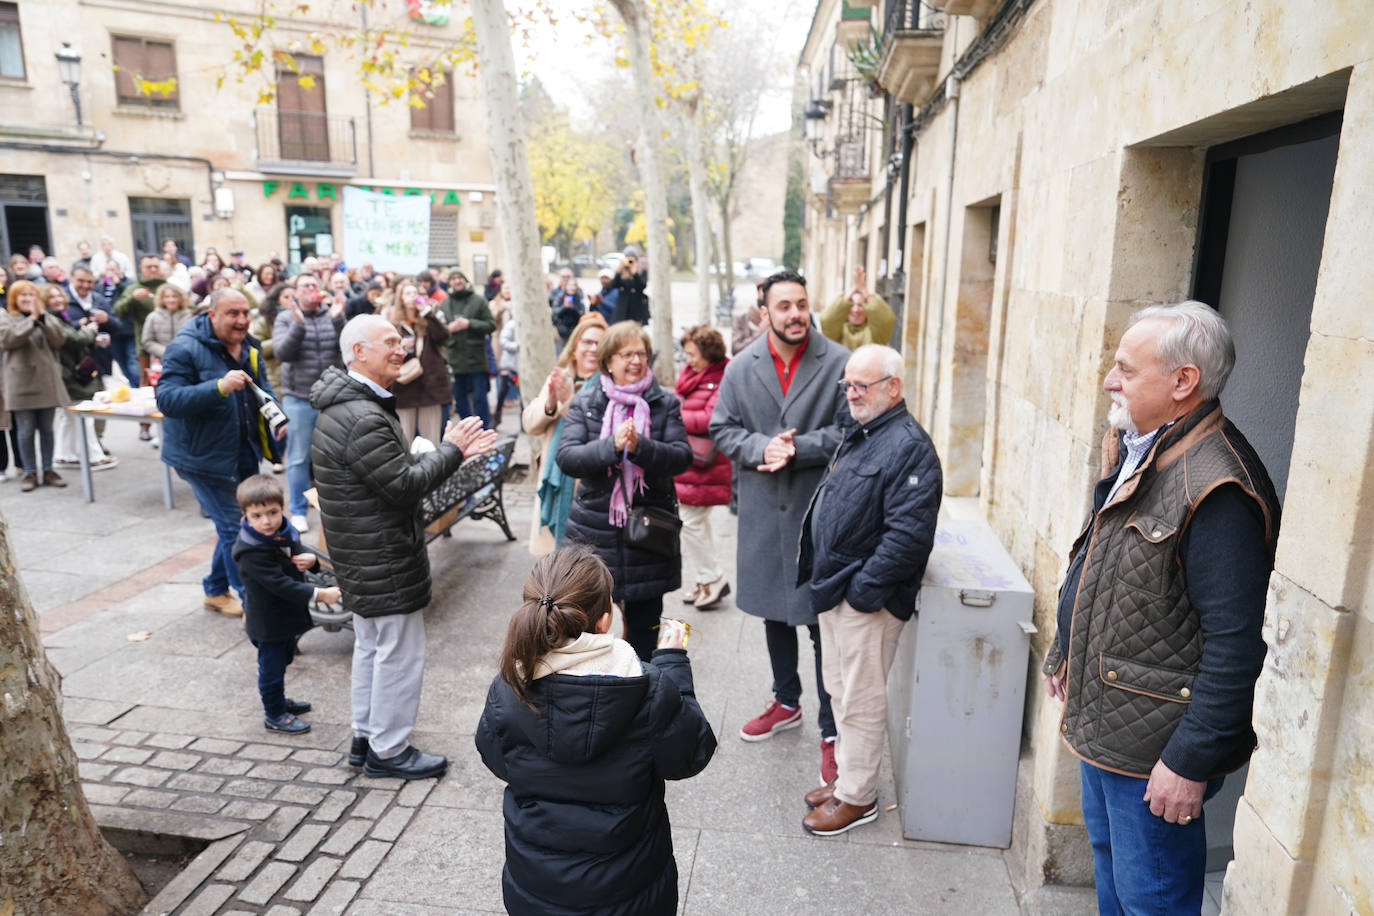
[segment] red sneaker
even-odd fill
[[[833,786],[837,779],[838,770],[835,755],[835,740],[821,740],[821,756],[820,773],[822,784]]]
[[[740,737],[747,741],[761,741],[772,737],[774,733],[801,725],[802,713],[800,707],[788,709],[775,699],[765,709],[763,713],[748,722],[741,728]]]

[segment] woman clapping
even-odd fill
[[[622,603],[627,624],[627,640],[642,659],[649,659],[655,644],[654,630],[662,611],[662,595],[679,587],[681,574],[675,530],[669,544],[636,542],[626,533],[631,514],[667,517],[679,525],[673,477],[688,468],[692,458],[676,397],[659,386],[650,371],[650,337],[638,322],[626,321],[610,326],[598,346],[599,384],[575,396],[571,403],[556,456],[560,470],[579,481],[567,524],[567,541],[589,545],[610,569],[615,583],[613,598]]]

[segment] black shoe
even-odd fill
[[[424,753],[413,746],[409,746],[401,754],[386,760],[379,759],[369,747],[362,773],[369,778],[397,778],[408,780],[431,778],[443,775],[446,771],[448,762],[446,757]]]
[[[368,739],[364,737],[354,737],[351,742],[348,759],[349,765],[353,767],[362,767],[364,764],[369,753]]]
[[[307,701],[299,701],[287,698],[285,702],[286,711],[294,715],[299,715],[307,713],[312,710],[312,704]]]
[[[277,731],[294,734],[301,734],[310,731],[312,725],[289,712],[276,717],[265,715],[264,719],[265,729],[272,731]]]

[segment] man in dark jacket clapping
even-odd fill
[[[886,722],[886,675],[892,663],[902,625],[914,614],[916,597],[933,543],[942,492],[940,461],[927,434],[909,414],[901,394],[903,357],[889,347],[870,343],[856,349],[847,364],[842,382],[852,422],[842,424],[843,438],[810,505],[802,527],[798,583],[809,582],[812,604],[818,615],[822,643],[823,679],[830,694],[838,735],[836,744],[837,780],[805,795],[813,810],[802,819],[805,829],[818,836],[833,836],[877,818],[877,779]]]
[[[312,453],[322,523],[346,609],[352,613],[355,638],[352,677],[353,740],[348,761],[370,777],[431,778],[446,772],[447,758],[422,752],[408,743],[418,709],[423,671],[425,635],[422,612],[431,600],[431,578],[424,536],[416,512],[422,497],[470,456],[488,451],[497,436],[474,419],[451,423],[436,451],[416,457],[410,452],[388,386],[395,382],[406,354],[396,327],[378,315],[362,315],[348,322],[339,338],[346,370],[328,367],[311,391],[311,404],[318,411]]]

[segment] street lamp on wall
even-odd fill
[[[58,62],[58,70],[60,78],[70,90],[75,110],[77,126],[82,126],[82,118],[78,90],[80,79],[80,73],[81,55],[67,42],[63,42],[60,49],[54,53]]]
[[[820,148],[824,130],[824,121],[828,114],[831,102],[820,100],[812,100],[803,113],[804,123],[804,135],[810,142],[813,155],[818,158],[825,158],[834,151]]]

